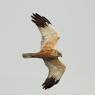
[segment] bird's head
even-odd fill
[[[62,53],[58,52],[58,56],[61,57],[62,57]]]
[[[57,53],[58,57],[62,57],[62,53],[57,50]]]

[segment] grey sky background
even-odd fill
[[[93,0],[1,0],[0,3],[0,57],[0,95],[95,95],[95,1]],[[40,33],[34,23],[31,22],[31,20],[30,15],[33,13],[37,13],[36,12],[46,17],[55,25],[57,29],[61,34],[61,38],[57,46],[59,49],[63,54],[63,58],[59,58],[67,65],[66,71],[61,80],[57,85],[50,89],[46,91],[42,90],[42,86],[41,86],[47,76],[48,70],[45,66],[43,61],[39,59],[34,59],[26,60],[21,57],[22,53],[27,52],[34,52],[39,50],[40,48],[40,42],[41,38]]]

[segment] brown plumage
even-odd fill
[[[25,53],[22,55],[24,59],[25,58],[39,58],[43,59],[43,62],[44,60],[46,66],[48,67],[49,71],[48,77],[47,78],[43,84],[42,85],[44,89],[46,89],[50,88],[56,84],[58,83],[64,72],[66,67],[65,66],[65,65],[57,58],[61,56],[62,58],[62,54],[56,49],[56,45],[60,37],[60,35],[55,28],[48,19],[43,16],[40,16],[40,15],[36,13],[31,16],[32,17],[32,21],[36,24],[38,28],[41,33],[42,36],[41,47],[40,51],[36,53]]]

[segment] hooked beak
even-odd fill
[[[59,52],[59,56],[62,57],[62,53]]]
[[[62,57],[62,54],[60,52],[60,57]]]

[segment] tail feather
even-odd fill
[[[21,55],[24,57],[22,58],[35,58],[35,56],[36,58],[35,53],[25,53]]]

